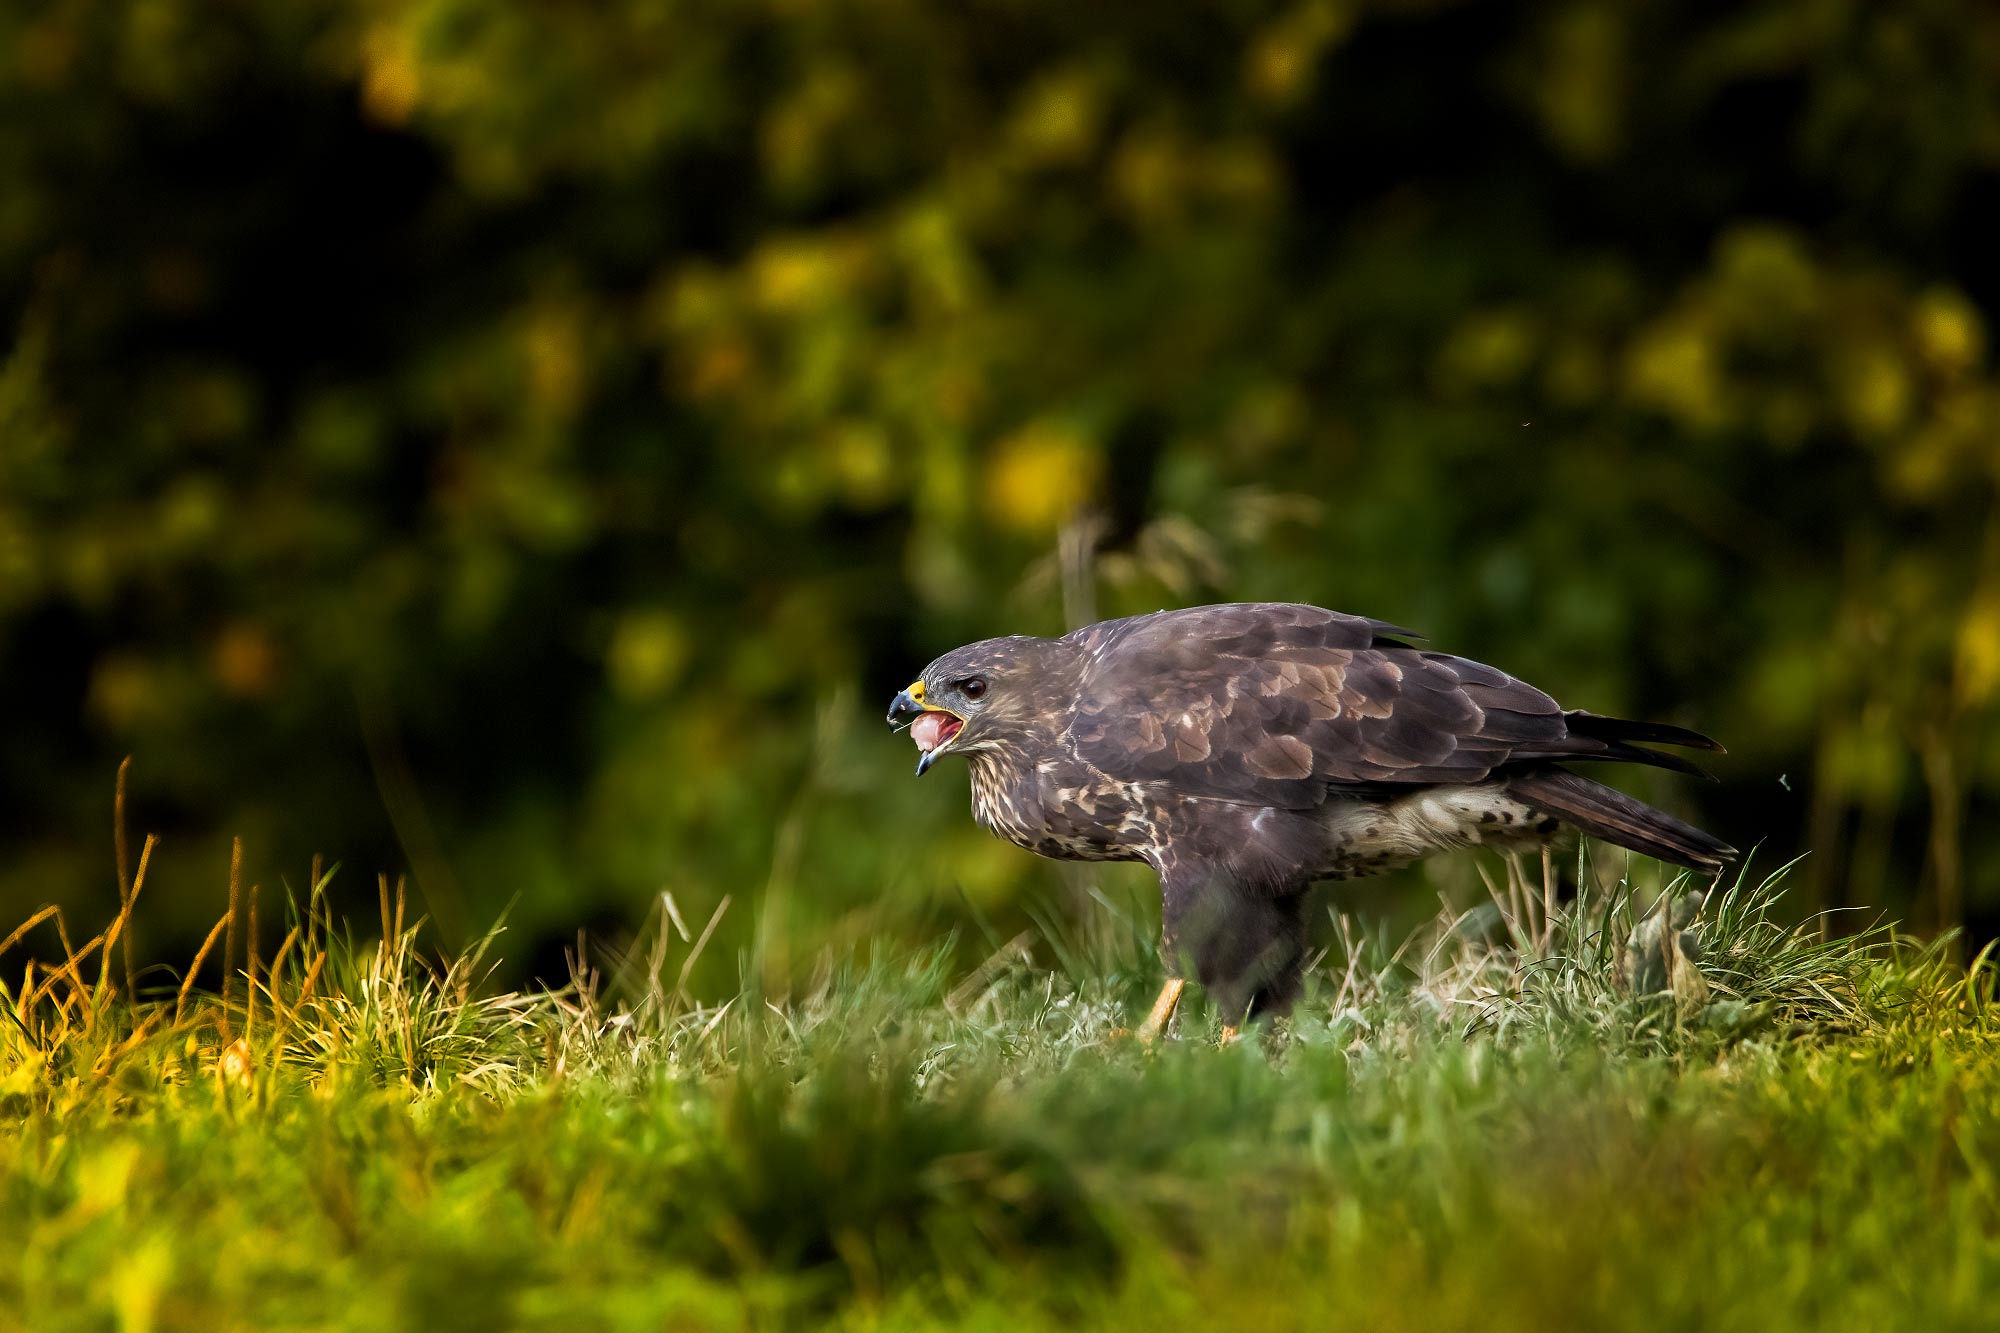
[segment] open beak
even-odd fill
[[[953,711],[927,705],[924,701],[924,685],[920,680],[896,695],[887,713],[887,722],[893,729],[910,725],[921,752],[915,775],[922,776],[963,728],[964,719]]]

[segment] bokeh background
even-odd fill
[[[889,693],[959,641],[1171,605],[1240,598],[1302,599],[1402,622],[1590,708],[1696,725],[1730,744],[1714,788],[1640,773],[1631,784],[1775,863],[1809,848],[1792,900],[1992,933],[1999,908],[2000,392],[1990,342],[2000,291],[2000,14],[1979,0],[1160,3],[876,0],[532,0],[21,0],[0,19],[0,917],[53,901],[100,921],[114,904],[112,775],[129,753],[133,831],[161,833],[141,918],[146,950],[180,957],[219,912],[232,834],[252,879],[298,890],[323,852],[352,901],[373,904],[375,872],[407,870],[449,941],[510,913],[513,967],[547,972],[559,941],[633,928],[665,889],[696,926],[728,894],[716,966],[793,941],[1004,931],[1009,913],[1092,911],[1090,890],[1144,900],[1144,871],[1071,876],[986,838],[967,818],[962,767],[911,781],[912,750],[879,721]],[[1363,890],[1372,911],[1432,902],[1449,865]]]

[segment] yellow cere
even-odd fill
[[[912,700],[920,704],[924,703],[925,691],[923,682],[919,680],[908,687],[906,692]]]

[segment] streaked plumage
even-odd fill
[[[1249,1013],[1284,1011],[1295,996],[1306,948],[1304,900],[1312,882],[1371,874],[1456,846],[1542,844],[1567,826],[1676,864],[1714,873],[1735,854],[1712,836],[1559,765],[1582,760],[1634,761],[1699,773],[1693,765],[1645,744],[1721,749],[1693,731],[1563,710],[1548,694],[1478,662],[1410,646],[1411,634],[1386,623],[1295,604],[1223,604],[1102,622],[1057,639],[1009,637],[972,644],[939,657],[891,707],[892,724],[920,717],[921,773],[940,753],[963,752],[970,762],[974,817],[998,836],[1054,859],[1148,862],[1162,879],[1165,957],[1170,971],[1187,962],[1230,1023]]]

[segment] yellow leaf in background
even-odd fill
[[[1029,424],[998,443],[986,470],[983,498],[987,512],[997,526],[1032,535],[1050,535],[1095,493],[1102,473],[1102,457],[1090,441],[1066,423],[1044,418]]]
[[[1964,703],[1975,704],[1986,702],[2000,692],[2000,588],[1990,584],[1973,602],[1961,624],[1957,648],[1959,681]]]
[[[924,203],[911,208],[897,225],[895,243],[899,264],[908,282],[911,298],[946,311],[964,310],[985,294],[985,285],[975,252],[950,209]]]
[[[822,302],[831,294],[835,286],[834,275],[824,248],[806,241],[774,241],[762,247],[751,259],[752,285],[759,303],[776,313],[794,312]]]
[[[1473,312],[1461,318],[1451,332],[1440,354],[1438,372],[1447,387],[1456,389],[1504,385],[1516,381],[1527,368],[1536,351],[1537,335],[1531,315],[1515,307]]]
[[[195,551],[216,540],[228,517],[229,498],[219,480],[212,473],[188,472],[178,477],[165,487],[157,501],[156,530],[161,541],[171,548],[182,551]]]
[[[1244,58],[1243,77],[1246,89],[1255,99],[1275,106],[1294,102],[1312,87],[1314,76],[1326,51],[1344,37],[1355,21],[1355,5],[1328,0],[1310,0],[1259,32],[1250,44]]]
[[[1717,243],[1714,264],[1714,297],[1724,312],[1724,323],[1733,327],[1795,334],[1823,302],[1823,284],[1807,240],[1790,227],[1768,224],[1743,224],[1732,227]]]
[[[648,297],[651,322],[660,329],[683,333],[707,332],[737,319],[738,291],[730,276],[703,261],[693,260],[660,276]]]
[[[1101,96],[1094,80],[1085,71],[1065,70],[1039,79],[1021,95],[1014,112],[1008,136],[1018,152],[1028,161],[1049,164],[1073,163],[1086,158],[1096,144],[1101,116]]]
[[[763,243],[747,262],[751,288],[759,305],[773,314],[794,315],[827,307],[853,293],[873,276],[878,266],[869,241],[857,235],[835,233],[782,238]]]
[[[679,676],[689,656],[686,636],[675,617],[663,610],[649,609],[628,612],[620,617],[614,629],[607,656],[609,673],[614,688],[626,699],[654,698],[665,692]]]
[[[1185,192],[1186,153],[1179,139],[1159,129],[1136,129],[1124,136],[1113,156],[1109,174],[1112,193],[1124,211],[1144,225],[1157,225],[1173,220],[1179,213]]]
[[[809,70],[798,85],[766,114],[759,135],[762,158],[771,177],[781,184],[795,186],[811,181],[830,166],[830,160],[843,137],[851,139],[856,118],[866,113],[866,91],[863,77],[844,61]]]
[[[1899,497],[1918,501],[1935,501],[1946,493],[1955,482],[1958,443],[1952,433],[1935,420],[1901,438],[1887,460],[1887,481]]]
[[[584,352],[584,333],[582,313],[572,302],[556,301],[541,303],[526,315],[521,332],[530,398],[535,405],[562,417],[573,413],[584,396],[587,359]]]
[[[1631,82],[1627,69],[1625,20],[1615,7],[1579,5],[1565,9],[1546,31],[1544,58],[1533,85],[1533,97],[1544,127],[1557,148],[1577,161],[1598,162],[1608,158],[1621,142],[1625,92]]]
[[[837,477],[844,497],[849,504],[862,508],[876,508],[887,502],[897,491],[894,451],[890,439],[879,426],[864,421],[846,421],[831,430],[825,444],[825,456]]]
[[[1913,385],[1901,359],[1887,346],[1860,344],[1844,347],[1835,367],[1833,386],[1850,427],[1863,436],[1889,435],[1905,424],[1910,415]]]
[[[1984,328],[1978,312],[1962,294],[1952,289],[1933,287],[1918,300],[1912,317],[1913,333],[1924,360],[1934,372],[1946,378],[1955,378],[1978,365],[1984,355]]]
[[[378,27],[363,39],[361,56],[362,74],[362,101],[370,116],[380,123],[394,126],[406,123],[422,95],[419,74],[412,42],[403,33]]]
[[[1899,434],[1892,452],[1885,457],[1887,481],[1901,498],[1930,502],[1940,500],[1967,486],[1983,485],[2000,457],[1992,446],[2000,427],[2000,395],[1970,384],[1936,396],[1926,417],[1913,429]]]
[[[1643,329],[1627,354],[1626,378],[1628,391],[1638,402],[1662,411],[1690,428],[1711,429],[1721,424],[1723,414],[1720,376],[1713,342],[1708,330],[1698,320],[1684,316],[1669,316]]]

